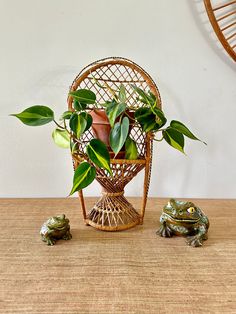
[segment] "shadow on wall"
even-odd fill
[[[189,6],[194,20],[203,37],[211,48],[223,62],[227,64],[232,70],[236,71],[236,65],[232,59],[225,51],[223,47],[217,37],[214,31],[208,18],[208,17],[204,4],[203,0],[195,0],[193,1],[187,1],[187,2]]]

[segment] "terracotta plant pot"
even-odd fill
[[[108,147],[110,147],[109,141],[109,137],[111,128],[108,118],[104,110],[101,110],[95,109],[89,112],[93,119],[92,128],[93,133],[94,137],[104,142],[107,146]]]
[[[94,137],[104,142],[108,148],[110,155],[111,158],[114,158],[115,155],[110,146],[109,138],[111,129],[111,127],[107,116],[105,110],[101,109],[94,109],[89,112],[93,119],[92,128],[92,130]],[[116,155],[116,159],[124,159],[125,157],[125,148],[123,147],[120,152]],[[134,117],[134,113],[133,112],[129,112],[129,116]],[[132,122],[130,122],[130,131],[132,127]]]

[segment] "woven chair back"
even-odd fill
[[[131,111],[141,107],[144,105],[138,99],[137,95],[132,88],[132,84],[146,91],[150,90],[158,98],[158,106],[161,107],[161,100],[159,91],[155,83],[147,72],[138,65],[132,61],[124,58],[116,57],[110,57],[112,58],[107,58],[96,61],[85,67],[78,75],[73,82],[70,90],[74,91],[81,88],[89,89],[93,91],[96,95],[97,102],[102,104],[111,99],[112,96],[108,89],[104,89],[98,85],[108,84],[112,89],[117,90],[122,83],[126,90],[127,102],[127,106]],[[140,126],[134,125],[130,134],[131,138],[134,139],[137,144],[138,151],[140,158],[145,157],[146,153],[146,134],[142,132]],[[94,136],[92,130],[88,130],[82,137],[82,150],[86,145]],[[71,111],[73,101],[72,97],[68,97],[68,107]],[[89,105],[88,110],[94,109],[94,105]],[[102,109],[101,105],[99,109]]]

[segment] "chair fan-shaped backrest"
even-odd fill
[[[71,90],[76,90],[79,88],[85,88],[90,89],[95,92],[98,102],[102,103],[111,98],[111,95],[108,90],[99,87],[96,83],[94,79],[96,79],[98,83],[105,82],[112,88],[116,89],[122,84],[125,86],[127,94],[127,103],[129,107],[133,107],[137,108],[143,105],[139,102],[137,102],[137,96],[131,86],[133,84],[147,91],[150,90],[155,94],[161,105],[160,95],[157,86],[147,72],[139,66],[133,62],[127,59],[113,57],[115,58],[108,58],[104,59],[94,62],[83,69],[78,75],[75,79],[71,87]],[[69,107],[73,106],[72,105],[72,99],[69,99]]]
[[[108,84],[112,89],[116,90],[122,83],[126,89],[127,103],[127,107],[132,110],[138,109],[144,105],[141,102],[137,100],[137,95],[134,91],[131,85],[133,84],[141,88],[146,91],[150,90],[158,98],[158,106],[161,107],[161,98],[157,86],[147,72],[138,65],[128,59],[116,57],[107,58],[94,62],[83,69],[78,75],[73,82],[70,91],[74,91],[81,88],[90,89],[96,94],[97,103],[103,103],[106,101],[111,99],[111,95],[108,89],[104,89],[98,85]],[[131,132],[131,135],[138,145],[138,149],[140,156],[145,156],[145,146],[146,134],[143,133],[139,126],[134,126]],[[93,137],[92,131],[88,130],[81,139],[84,145]],[[72,97],[68,97],[68,107],[71,111],[73,101]],[[90,105],[88,110],[94,109],[94,105]]]

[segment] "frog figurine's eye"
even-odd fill
[[[187,210],[188,212],[192,214],[193,213],[195,212],[195,208],[193,207],[189,207]]]

